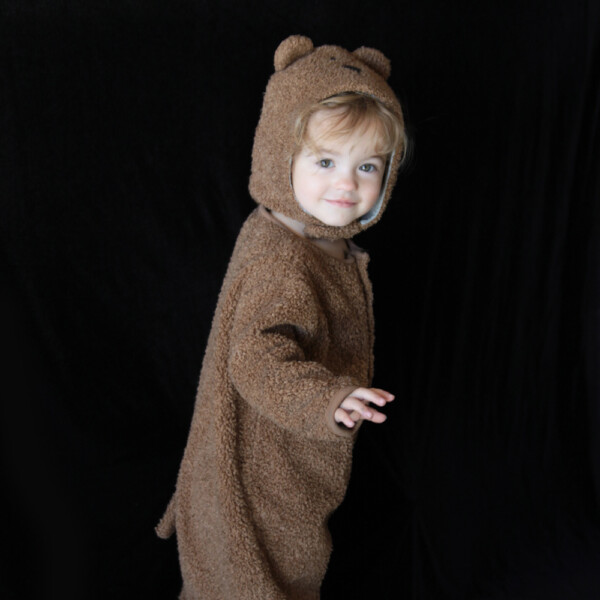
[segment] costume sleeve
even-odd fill
[[[344,398],[362,384],[348,376],[338,376],[310,357],[329,344],[326,318],[318,298],[318,291],[312,285],[309,277],[296,274],[292,278],[276,271],[281,270],[280,264],[269,277],[262,276],[258,282],[251,276],[241,288],[233,322],[229,361],[229,376],[241,396],[265,417],[275,422],[281,427],[315,439],[331,440],[353,436],[359,425],[350,430],[337,424],[332,416]]]

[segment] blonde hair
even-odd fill
[[[297,117],[294,128],[294,133],[296,144],[296,153],[303,145],[314,151],[319,140],[311,139],[308,133],[308,124],[312,116],[318,112],[324,111],[331,114],[326,120],[327,128],[325,133],[320,137],[345,137],[358,129],[364,131],[368,130],[370,126],[375,125],[379,135],[377,151],[383,155],[389,158],[395,149],[400,145],[403,157],[406,155],[407,139],[403,121],[375,98],[363,94],[353,93],[342,93],[305,107]]]

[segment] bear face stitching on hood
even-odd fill
[[[326,45],[314,48],[311,40],[304,36],[290,36],[279,45],[275,53],[275,72],[269,80],[264,97],[261,115],[255,134],[249,187],[250,193],[256,202],[305,224],[305,234],[309,237],[333,240],[352,237],[378,221],[389,200],[404,153],[404,140],[400,139],[389,161],[382,185],[382,193],[376,206],[362,218],[340,227],[326,225],[304,211],[296,201],[291,184],[291,160],[297,148],[293,133],[295,120],[303,108],[342,93],[357,93],[373,97],[382,103],[404,123],[400,103],[386,81],[390,71],[390,61],[377,49],[363,47],[351,52],[337,46]]]

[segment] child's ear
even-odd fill
[[[306,36],[298,35],[291,35],[280,43],[275,52],[274,59],[275,70],[278,71],[282,70],[300,58],[312,52],[314,48],[312,40]]]
[[[363,46],[353,51],[353,54],[368,66],[375,71],[385,79],[387,80],[391,72],[391,62],[383,53],[376,49]]]

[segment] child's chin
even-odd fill
[[[356,219],[352,218],[328,218],[324,219],[319,219],[323,224],[334,227],[345,227],[351,223]]]

